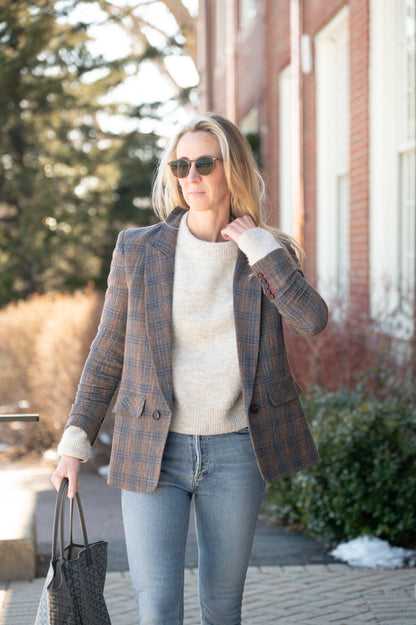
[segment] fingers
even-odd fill
[[[64,456],[60,460],[55,471],[54,472],[51,477],[51,481],[57,490],[59,490],[61,483],[64,478],[68,478],[69,482],[68,487],[68,497],[73,498],[79,489],[79,481],[78,477],[81,466],[81,461],[77,458],[70,456]]]
[[[237,218],[228,224],[221,232],[222,237],[226,240],[234,240],[237,244],[241,235],[248,230],[257,227],[250,215],[245,215],[239,218]]]

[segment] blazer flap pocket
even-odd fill
[[[267,390],[269,398],[271,402],[274,406],[278,406],[298,397],[302,393],[302,389],[294,379],[291,377],[285,379],[281,381],[273,387]]]
[[[141,396],[134,393],[122,393],[119,394],[113,410],[117,414],[121,414],[129,416],[140,417],[143,411],[145,403],[145,399]]]

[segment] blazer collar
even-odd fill
[[[160,251],[163,254],[167,256],[174,256],[176,247],[176,242],[181,218],[187,211],[177,206],[168,216],[164,222],[162,222],[160,230],[157,237],[149,245]]]

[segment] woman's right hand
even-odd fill
[[[68,490],[68,498],[74,498],[79,489],[79,482],[78,477],[81,466],[81,460],[72,456],[62,455],[56,469],[52,475],[51,480],[56,489],[59,490],[62,481],[65,477],[69,479]]]

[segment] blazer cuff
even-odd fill
[[[91,450],[91,446],[87,434],[83,429],[76,426],[68,426],[65,430],[58,446],[58,456],[66,455],[74,457],[79,459],[83,462],[87,462],[89,458]]]
[[[263,228],[257,227],[248,230],[241,235],[238,242],[238,246],[246,255],[251,266],[272,252],[281,247],[274,237],[271,232]]]

